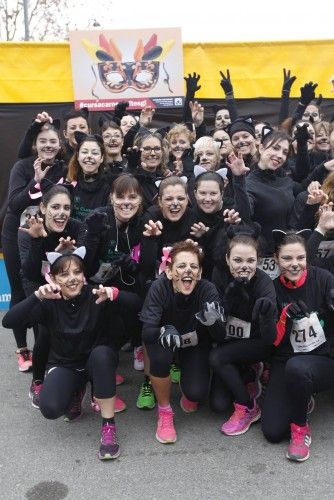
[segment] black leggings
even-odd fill
[[[267,440],[275,443],[280,441],[289,435],[290,423],[292,422],[300,426],[305,426],[307,419],[307,407],[312,394],[320,392],[334,387],[334,359],[328,357],[306,354],[308,355],[297,355],[291,358],[286,362],[272,362],[270,370],[270,377],[266,391],[263,404],[261,421],[262,423],[262,430]]]
[[[112,398],[116,393],[115,375],[118,362],[118,355],[109,346],[98,346],[92,350],[84,370],[79,371],[75,369],[60,367],[54,367],[49,370],[45,379],[40,395],[40,410],[44,417],[48,419],[56,419],[65,414],[71,403],[73,395],[76,391],[80,390],[87,381],[91,381],[94,387],[94,396],[100,399]]]
[[[183,393],[189,401],[198,402],[203,401],[207,397],[210,379],[209,354],[211,344],[201,344],[194,347],[183,348],[178,351],[181,374],[180,386]],[[147,344],[146,347],[150,361],[150,374],[155,377],[159,377],[164,378],[169,376],[170,368],[174,358],[174,354],[172,350],[168,349],[164,349],[161,344]]]
[[[17,238],[17,233],[19,225],[19,218],[11,214],[7,214],[4,220],[1,237],[4,260],[11,291],[11,295],[10,308],[25,299],[25,295],[22,284],[20,273],[21,266]],[[18,349],[19,348],[26,347],[27,343],[26,335],[28,330],[24,327],[21,328],[15,328],[13,331]]]
[[[141,345],[141,335],[142,325],[139,319],[139,314],[141,310],[143,302],[142,298],[137,293],[121,290],[117,300],[110,305],[113,313],[115,322],[124,332],[122,343],[126,342],[131,338],[132,345],[137,347]]]
[[[243,365],[247,365],[259,362],[264,360],[270,355],[271,347],[266,345],[262,339],[247,339],[243,340],[233,340],[222,345],[212,350],[210,354],[209,361],[214,373],[221,380],[222,384],[220,389],[225,392],[222,399],[228,404],[229,396],[232,396],[232,401],[245,405],[249,403],[249,396],[246,385],[244,374],[242,373]],[[216,393],[218,389],[217,387],[218,381],[215,381],[215,385],[214,392]],[[223,411],[222,407],[215,410]]]

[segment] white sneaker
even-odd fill
[[[134,369],[138,371],[143,371],[144,369],[144,356],[143,347],[141,346],[134,348]]]

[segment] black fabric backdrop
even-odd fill
[[[6,209],[6,201],[10,169],[16,161],[18,146],[28,126],[37,113],[45,110],[52,116],[60,119],[73,107],[73,103],[36,103],[32,104],[0,104],[0,149],[1,153],[0,174],[0,205],[1,209],[0,226]],[[269,122],[273,125],[277,124],[280,103],[280,99],[270,98],[259,98],[255,99],[244,99],[236,100],[239,115],[250,115],[256,120]],[[152,126],[157,127],[166,126],[174,122],[182,122],[182,109],[174,108],[172,109],[160,109],[156,111]],[[199,99],[205,108],[205,120],[208,127],[213,127],[215,107],[223,103],[219,99]],[[330,119],[334,113],[334,99],[325,99],[322,104],[322,112]],[[98,132],[98,119],[101,113],[93,112],[90,116],[90,124],[92,131]],[[290,109],[290,114],[298,101],[291,98]]]

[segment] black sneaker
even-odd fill
[[[101,433],[101,442],[99,450],[98,456],[100,460],[105,460],[116,459],[120,454],[120,448],[118,442],[117,444],[116,429],[115,424],[109,424],[107,423],[102,426]]]
[[[86,391],[86,386],[85,386],[80,390],[75,392],[72,399],[71,403],[67,411],[64,416],[64,420],[68,422],[72,422],[76,420],[81,417],[82,413],[82,405],[83,401]]]
[[[32,381],[29,392],[29,397],[31,398],[31,402],[33,407],[38,409],[39,408],[39,404],[40,392],[43,386],[42,382],[38,380],[34,381]]]

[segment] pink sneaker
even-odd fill
[[[299,426],[291,422],[291,437],[290,442],[286,456],[288,459],[299,462],[307,460],[309,457],[309,447],[311,443],[311,431],[309,425],[299,427]]]
[[[141,346],[134,348],[134,369],[138,371],[143,371],[144,369],[144,354],[143,347]]]
[[[264,366],[262,362],[261,362],[251,365],[251,367],[255,373],[255,377],[254,381],[247,383],[247,390],[251,400],[259,398],[262,392],[261,376],[262,376]]]
[[[19,370],[19,371],[24,372],[29,372],[32,368],[32,352],[26,348],[23,348],[16,351]]]
[[[173,420],[174,414],[173,410],[170,408],[165,409],[158,409],[158,420],[156,433],[155,438],[161,443],[165,444],[172,443],[176,442],[177,438]]]
[[[118,374],[116,374],[116,386],[118,386],[124,383],[124,377],[122,375]]]
[[[115,404],[115,413],[118,413],[123,411],[127,409],[127,405],[120,397],[116,395]]]
[[[116,395],[115,404],[115,413],[118,413],[123,411],[127,409],[127,404]],[[94,412],[99,413],[100,413],[100,407],[95,397],[93,395],[91,402],[91,408]]]
[[[250,425],[260,419],[261,415],[261,410],[254,399],[254,404],[252,409],[250,409],[246,406],[237,403],[233,403],[235,408],[234,412],[227,422],[224,423],[221,428],[221,432],[227,435],[240,435],[248,431]]]
[[[183,394],[180,400],[180,406],[182,410],[186,413],[192,413],[198,410],[198,404],[199,403],[188,400]]]

